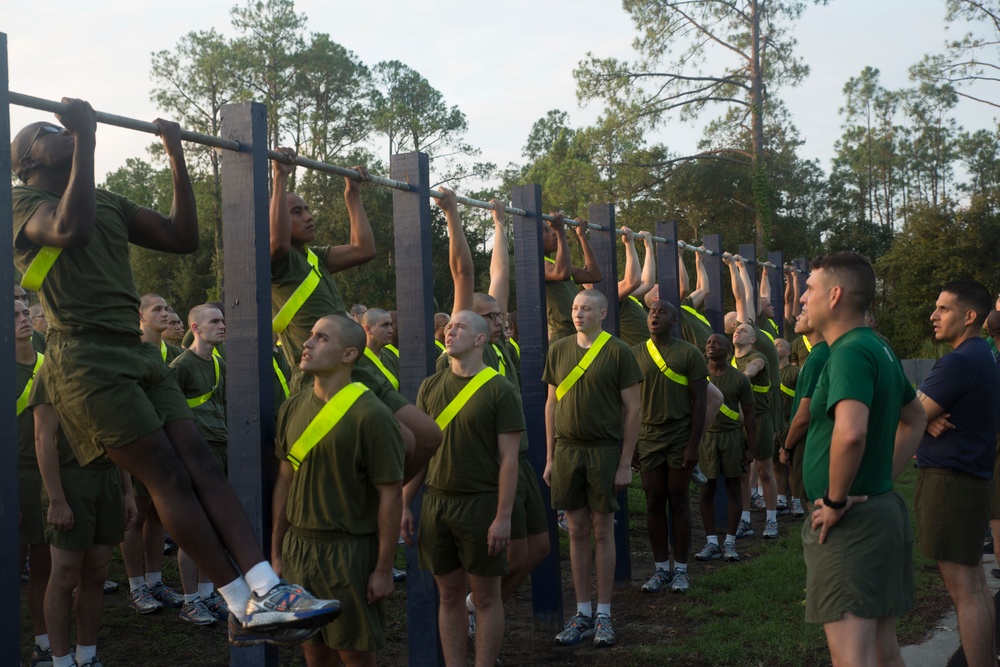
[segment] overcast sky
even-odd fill
[[[421,73],[468,117],[470,142],[483,150],[482,158],[503,165],[521,159],[520,152],[533,122],[555,107],[570,112],[573,126],[587,125],[598,115],[599,107],[579,108],[572,71],[589,50],[596,55],[628,57],[634,29],[628,17],[615,0],[513,0],[473,3],[463,0],[433,0],[346,2],[342,0],[298,0],[296,8],[308,16],[307,31],[327,33],[369,65],[397,58]],[[151,3],[132,0],[36,0],[29,5],[0,0],[0,31],[8,35],[10,89],[14,91],[55,100],[63,96],[86,98],[98,110],[149,120],[160,114],[149,98],[151,52],[172,48],[186,32],[214,28],[230,36],[229,2],[194,0]],[[838,113],[844,83],[868,65],[881,69],[883,85],[892,88],[908,86],[907,69],[926,53],[940,51],[945,38],[958,36],[945,30],[943,0],[831,0],[827,6],[809,6],[796,28],[800,54],[813,71],[801,87],[780,91],[806,143],[802,155],[821,159],[826,170],[841,123]],[[98,134],[97,172],[99,180],[133,156],[144,157],[149,135],[102,125]],[[655,138],[678,152],[693,150],[701,129],[675,122]],[[988,106],[962,101],[956,117],[966,129],[993,128],[995,113]],[[12,106],[12,133],[47,114]]]

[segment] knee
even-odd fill
[[[528,547],[529,555],[528,559],[532,567],[536,566],[549,556],[551,550],[549,538],[547,533],[540,533],[540,534],[529,536],[528,541]]]
[[[658,515],[666,513],[667,496],[661,493],[646,491],[646,513],[652,515]]]
[[[58,588],[66,590],[71,589],[77,586],[81,579],[81,572],[79,568],[68,564],[54,563],[50,571],[49,580],[50,585],[54,585]]]
[[[465,601],[466,591],[457,587],[447,586],[438,585],[439,590],[440,604],[443,608],[454,608],[460,606],[464,607]]]
[[[569,521],[569,535],[571,542],[581,542],[589,540],[591,531],[590,522],[582,521]]]

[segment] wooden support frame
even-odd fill
[[[782,251],[770,251],[768,254],[768,262],[780,268],[768,270],[768,276],[771,293],[771,303],[778,332],[779,337],[784,337],[785,333],[784,293],[785,281],[783,255]]]
[[[709,293],[706,298],[706,317],[709,321],[715,333],[724,333],[724,301],[722,271],[722,244],[721,235],[717,234],[705,235],[703,246],[713,254],[706,254],[702,257],[708,281]]]
[[[660,300],[669,301],[677,310],[678,315],[673,331],[673,337],[682,338],[680,311],[681,306],[679,273],[680,269],[680,260],[677,248],[677,221],[657,221],[655,225],[655,234],[665,239],[666,243],[658,243],[656,247],[657,275]]]

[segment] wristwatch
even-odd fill
[[[844,509],[847,505],[848,500],[847,500],[846,496],[844,500],[837,502],[834,501],[829,498],[829,488],[824,493],[823,498],[823,502],[825,507],[836,510]]]

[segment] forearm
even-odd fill
[[[288,174],[277,169],[273,170],[273,188],[270,203],[269,219],[270,233],[270,246],[272,259],[278,259],[289,250],[291,239],[291,223],[287,200],[287,192]]]
[[[641,298],[652,289],[657,280],[656,271],[655,249],[652,240],[644,239],[645,255],[643,261],[640,286],[634,293],[637,298]]]
[[[754,296],[754,283],[750,277],[745,263],[741,262],[738,266],[739,278],[743,286],[742,297],[744,306],[745,318],[747,319],[740,318],[740,322],[755,323],[757,314]]]
[[[455,294],[453,312],[471,309],[472,305],[474,289],[474,270],[470,248],[461,225],[460,216],[456,207],[445,211],[449,238],[449,264],[455,288]]]
[[[376,247],[373,232],[362,199],[361,192],[356,189],[345,193],[345,204],[348,212],[350,224],[350,245],[354,248],[359,260],[368,261],[376,255]]]
[[[498,220],[495,224],[492,255],[491,254],[489,295],[495,299],[501,312],[506,314],[509,301],[509,251],[503,223]]]
[[[893,464],[892,474],[894,479],[900,474],[915,453],[925,431],[928,418],[924,408],[917,399],[904,406],[901,412],[894,443]]]
[[[181,252],[194,252],[199,246],[199,234],[196,201],[187,168],[183,152],[177,150],[170,158],[173,187],[173,199],[169,217],[173,229],[177,250]]]
[[[35,444],[39,469],[44,487],[51,503],[65,503],[66,497],[61,482],[61,474],[56,441],[56,433],[48,430],[39,430],[36,423]]]
[[[402,506],[408,508],[411,506],[420,488],[423,484],[426,474],[426,466],[420,472],[415,475],[412,479],[403,486],[402,493]]]
[[[810,421],[810,416],[808,404],[809,399],[802,399],[796,413],[793,417],[785,440],[785,445],[786,449],[794,449],[797,444],[806,436]]]
[[[555,434],[554,426],[555,416],[555,404],[551,396],[546,402],[544,411],[546,434],[546,452],[547,462],[551,463],[554,458]]]
[[[56,209],[51,228],[45,232],[58,238],[62,237],[68,242],[75,241],[82,244],[89,242],[96,220],[96,195],[94,157],[96,141],[94,136],[78,136],[72,162],[71,171],[68,184]]]
[[[691,403],[690,434],[689,436],[688,447],[698,447],[703,436],[706,425],[707,405],[707,381],[703,381],[697,386],[693,386],[691,392]]]
[[[501,455],[498,490],[497,518],[506,520],[510,519],[517,489],[518,475],[518,442],[514,442],[513,447],[501,447]]]
[[[378,541],[378,556],[375,571],[390,572],[394,564],[397,548],[402,509],[402,486],[400,482],[395,484],[377,485],[379,500],[377,519]]]
[[[830,448],[829,479],[829,497],[834,500],[844,500],[849,494],[864,454],[865,446],[864,440],[851,437],[838,435],[838,430],[835,426]]]
[[[620,456],[619,467],[626,466],[630,466],[634,454],[641,422],[641,404],[636,404],[628,403],[623,406],[623,436],[621,458]]]
[[[603,276],[596,255],[592,249],[586,234],[579,234],[578,238],[583,256],[584,260],[584,266],[582,272],[578,270],[577,282],[580,283],[586,282],[591,283],[597,283],[602,282]]]

